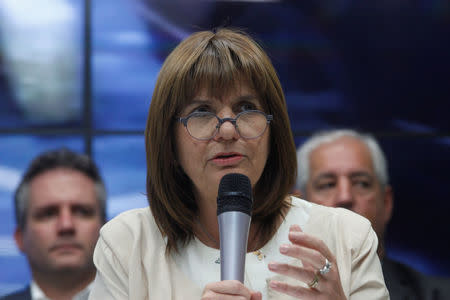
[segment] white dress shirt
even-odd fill
[[[32,280],[30,286],[30,288],[32,300],[52,300],[44,294],[44,293],[34,280]],[[82,290],[73,297],[72,300],[87,300],[89,296],[89,293],[93,284],[93,282],[86,287],[86,288]]]

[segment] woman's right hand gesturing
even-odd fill
[[[250,290],[243,284],[239,281],[235,280],[225,280],[223,281],[215,282],[207,284],[204,289],[201,300],[213,300],[211,299],[220,300],[236,299],[255,300],[262,300],[262,294],[259,292],[255,292]]]

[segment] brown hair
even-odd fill
[[[213,92],[214,96],[219,97],[243,79],[257,92],[265,113],[273,115],[273,120],[270,124],[270,153],[261,177],[254,187],[254,199],[252,220],[262,224],[259,233],[264,243],[270,239],[276,230],[276,222],[289,204],[285,199],[295,182],[296,174],[296,150],[290,126],[284,95],[278,77],[269,58],[258,44],[244,32],[234,29],[220,29],[215,32],[207,31],[198,32],[191,35],[177,46],[166,59],[160,71],[153,94],[146,126],[147,192],[150,208],[161,233],[168,238],[166,253],[178,249],[179,243],[184,244],[194,237],[193,228],[196,221],[198,209],[193,192],[193,183],[177,163],[175,136],[176,117],[202,86]]]

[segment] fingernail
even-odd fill
[[[303,232],[291,231],[289,234],[289,238],[294,239],[299,239],[297,238],[301,237],[302,233]]]
[[[291,225],[290,229],[293,230],[298,231],[302,231],[299,225],[295,224],[293,225]]]
[[[272,263],[272,262],[268,264],[269,269],[273,270],[277,270],[278,268],[278,264],[274,263]]]
[[[273,288],[277,288],[278,286],[278,282],[276,281],[270,281],[269,284],[270,287]]]
[[[283,253],[287,253],[289,249],[289,246],[285,244],[284,244],[280,246],[280,252]]]

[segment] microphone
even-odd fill
[[[248,236],[251,218],[252,202],[252,190],[250,181],[248,177],[242,174],[235,173],[231,173],[222,177],[219,186],[217,201],[217,211],[219,227],[220,242],[221,276],[221,280],[238,280],[243,283],[244,281],[245,260],[247,249]]]

